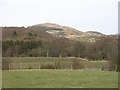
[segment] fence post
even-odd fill
[[[40,63],[39,65],[39,71],[40,69]]]
[[[9,65],[9,72],[10,70],[10,63]]]
[[[72,64],[71,66],[71,71],[72,69]]]

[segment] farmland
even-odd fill
[[[104,70],[108,70],[109,66],[108,61],[87,61],[77,58],[71,58],[61,57],[63,58],[55,57],[4,57],[7,59],[11,61],[11,69],[20,69],[21,66],[21,69],[25,69],[29,66],[31,66],[31,69],[38,69],[40,64],[40,66],[45,65],[54,65],[58,63],[59,63],[59,66],[61,66],[61,69],[70,69],[72,64],[73,64],[73,60],[77,60],[79,64],[79,62],[84,66],[84,70],[85,68],[88,69],[94,69],[101,70],[99,69],[104,68]]]
[[[69,69],[63,70],[64,69],[58,70],[50,70],[46,69],[48,70],[41,70],[33,71],[35,70],[25,71],[3,71],[3,88],[117,88],[118,86],[118,73],[114,72],[104,71],[99,71],[81,70],[67,70]]]
[[[118,86],[118,81],[117,83],[118,78],[118,74],[117,72],[109,71],[108,70],[109,65],[107,61],[84,61],[78,58],[69,58],[61,57],[63,58],[53,57],[6,57],[5,59],[11,60],[11,64],[10,62],[11,67],[10,70],[3,70],[3,88],[117,88]],[[54,69],[42,69],[38,68],[40,64],[41,65],[53,65],[59,62],[61,66],[62,64],[64,68]],[[77,60],[81,62],[81,64],[85,66],[83,69],[71,69],[70,66],[72,65],[73,61],[73,60]],[[27,69],[25,68],[31,65],[31,68]],[[104,67],[104,70],[101,71],[101,68]]]

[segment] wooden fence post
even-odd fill
[[[9,72],[10,70],[10,63],[9,65]]]
[[[71,71],[72,69],[72,64],[71,66]]]
[[[39,65],[39,70],[40,68],[40,63]]]

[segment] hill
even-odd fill
[[[39,39],[47,41],[51,41],[52,39],[61,38],[77,41],[93,42],[95,42],[101,38],[102,37],[107,35],[105,35],[99,32],[95,31],[90,31],[84,32],[81,30],[82,31],[66,26],[62,26],[57,24],[49,23],[44,23],[42,24],[37,24],[32,26],[26,27],[28,28],[22,27],[2,27],[3,33],[3,40],[9,40],[14,39],[14,36],[12,35],[15,31],[17,34],[17,36],[15,38],[18,40],[26,40],[30,39],[30,36],[27,34],[32,34],[31,38],[35,37],[33,38],[38,41],[39,41]]]
[[[99,39],[101,38],[99,37],[105,36],[105,35],[99,32],[91,31],[83,32],[79,30],[66,26],[62,26],[57,24],[49,23],[42,23],[44,24],[39,24],[31,26],[28,27],[28,28],[36,30],[40,30],[41,31],[46,32],[56,37],[62,37],[67,38],[71,40],[83,41],[90,42],[94,42]]]
[[[24,41],[32,39],[39,41],[39,40],[46,41],[50,41],[56,39],[56,38],[49,34],[45,32],[43,32],[39,30],[34,30],[29,28],[21,27],[3,27],[2,30],[2,36],[3,40],[15,40],[13,39],[18,40],[23,40]],[[16,36],[13,35],[15,31],[16,35]]]

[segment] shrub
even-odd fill
[[[60,62],[56,63],[55,64],[55,69],[59,69],[62,68],[60,64]]]
[[[28,69],[32,69],[32,65],[28,65]]]
[[[78,60],[74,59],[73,61],[72,68],[75,69],[83,69],[84,67],[84,65],[79,61],[81,60]]]
[[[12,62],[11,60],[7,58],[3,58],[2,61],[2,70],[9,70],[10,69],[9,65],[10,66]]]
[[[48,64],[46,65],[41,65],[41,69],[55,69],[55,66],[53,65]]]

